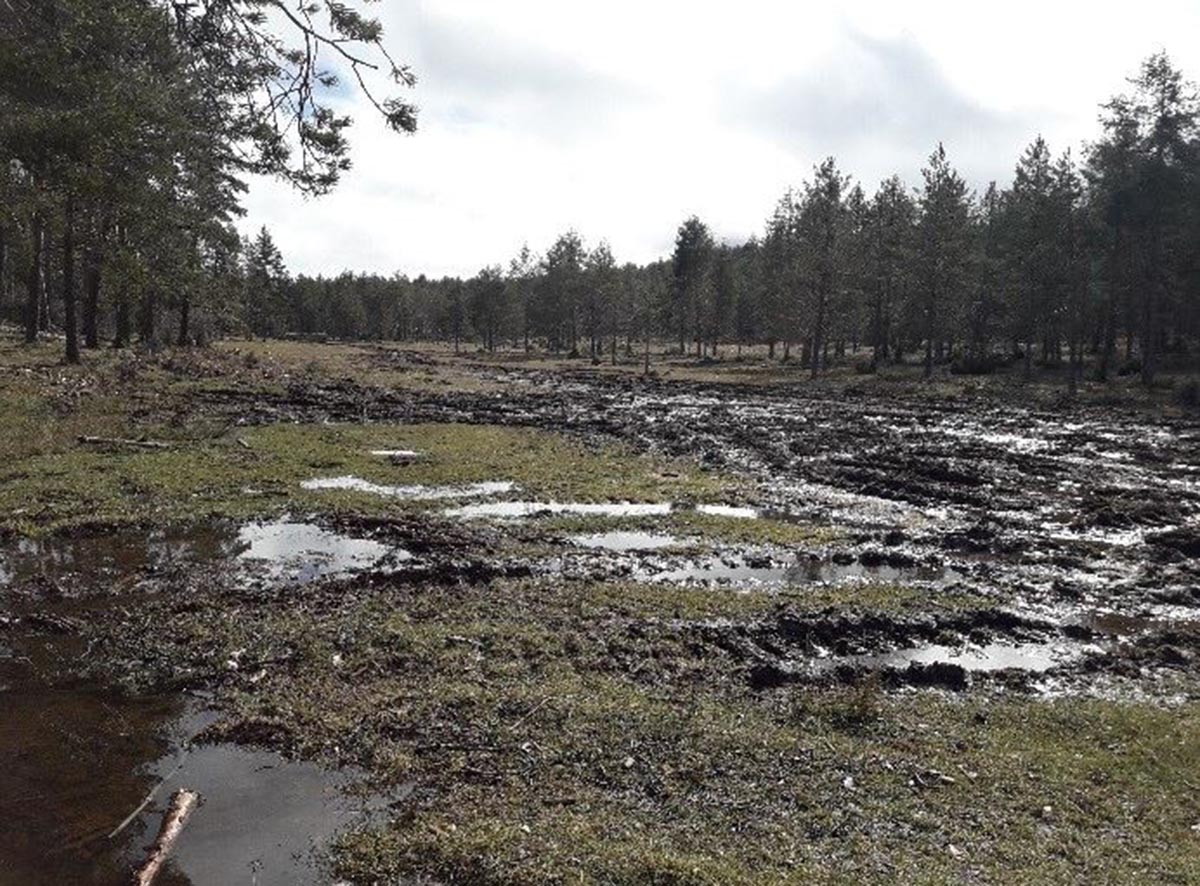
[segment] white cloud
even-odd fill
[[[252,182],[245,229],[270,226],[293,271],[334,273],[343,269],[469,275],[486,264],[505,263],[526,240],[538,251],[569,226],[592,242],[608,238],[619,260],[645,261],[663,254],[682,218],[696,212],[721,235],[740,239],[759,229],[781,191],[808,175],[814,163],[831,154],[869,189],[892,171],[915,183],[922,160],[939,139],[973,185],[1008,177],[1020,149],[1040,130],[1058,151],[1095,135],[1097,107],[1149,53],[1165,47],[1188,73],[1200,77],[1200,46],[1187,39],[1200,26],[1200,3],[1144,2],[1132,16],[1128,4],[1020,2],[987,5],[944,2],[859,2],[830,5],[744,0],[740,3],[626,0],[587,5],[539,0],[385,0],[379,6],[393,53],[411,63],[420,80],[413,96],[421,109],[420,132],[411,139],[388,133],[359,96],[350,96],[354,168],[333,195],[308,201],[275,182]]]

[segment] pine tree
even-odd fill
[[[282,257],[267,228],[263,226],[253,241],[245,247],[245,285],[244,308],[246,325],[252,334],[264,338],[278,334],[282,329],[284,292],[287,281],[287,273]]]
[[[678,229],[672,261],[672,311],[678,330],[681,354],[686,354],[689,334],[695,334],[698,357],[700,352],[701,338],[698,326],[698,309],[708,294],[710,266],[714,247],[712,237],[706,225],[695,216],[690,216]]]
[[[954,332],[954,317],[968,277],[970,258],[970,196],[964,181],[948,162],[944,146],[939,143],[922,172],[924,184],[919,197],[920,215],[916,261],[919,315],[925,346],[924,376],[931,377],[935,353],[942,350],[945,339]]]

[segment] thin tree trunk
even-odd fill
[[[39,297],[38,324],[40,332],[49,332],[51,328],[50,283],[51,278],[50,267],[50,259],[52,250],[46,242],[46,237],[44,233],[41,251],[41,281],[39,285]]]
[[[99,347],[98,334],[98,321],[101,279],[102,257],[99,247],[94,244],[85,252],[84,287],[84,298],[82,308],[82,321],[84,344],[85,348],[94,349]]]
[[[648,375],[650,370],[650,324],[647,317],[643,330],[644,338],[643,371],[643,375]]]
[[[2,316],[7,306],[7,298],[9,293],[6,274],[7,268],[7,244],[6,229],[3,224],[0,224],[0,316]]]
[[[35,211],[31,224],[31,252],[27,283],[27,293],[25,327],[25,342],[30,344],[36,342],[39,328],[39,314],[41,306],[42,262],[42,255],[44,232],[44,222],[40,211]]]
[[[140,342],[144,345],[149,346],[154,345],[157,304],[157,295],[152,286],[144,293],[140,306],[138,321]]]
[[[112,345],[113,349],[128,347],[131,335],[131,321],[129,303],[128,283],[119,283],[115,291],[114,334]],[[116,237],[118,248],[124,248],[126,241],[126,233],[124,227],[118,225]]]
[[[68,364],[76,364],[80,363],[79,338],[74,272],[75,236],[75,198],[70,194],[66,199],[64,218],[64,227],[62,244],[63,254],[63,293],[65,336],[65,359]]]
[[[925,349],[924,376],[927,380],[932,376],[933,364],[934,313],[937,302],[937,291],[931,291],[925,308]]]
[[[186,347],[190,341],[190,296],[185,292],[182,296],[182,300],[180,305],[179,322],[177,341],[178,347]]]

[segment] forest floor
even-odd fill
[[[82,367],[62,367],[56,347],[0,340],[0,822],[0,883],[124,883],[176,786],[195,786],[206,799],[185,832],[164,883],[347,883],[1200,882],[1200,421],[1121,380],[1064,399],[1060,377],[916,380],[914,369],[820,379],[761,360],[659,361],[648,379],[636,367],[392,345],[228,342],[200,351],[86,354]],[[162,778],[164,786],[125,829],[112,833]]]

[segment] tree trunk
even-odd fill
[[[1142,326],[1140,339],[1141,359],[1141,383],[1149,388],[1153,383],[1157,369],[1158,332],[1157,328],[1157,283],[1152,282],[1147,288],[1143,299],[1142,318]]]
[[[139,338],[142,344],[148,346],[153,346],[155,338],[155,327],[157,304],[157,297],[153,288],[149,288],[144,294],[140,305],[138,321]]]
[[[810,367],[811,377],[815,379],[820,372],[823,349],[825,305],[826,295],[823,290],[818,296],[817,311],[810,357],[811,361]]]
[[[79,336],[74,274],[75,232],[75,200],[73,196],[67,196],[65,205],[62,247],[63,251],[63,293],[65,336],[65,359],[68,364],[76,364],[80,363]]]
[[[7,307],[8,290],[6,273],[7,271],[7,244],[6,229],[2,223],[0,223],[0,316],[2,316]]]
[[[177,343],[178,347],[186,347],[190,341],[190,296],[185,292],[182,297],[180,307]]]
[[[644,351],[643,358],[644,362],[643,369],[643,375],[648,375],[650,370],[650,325],[647,319],[644,330]]]
[[[44,222],[40,211],[35,211],[31,224],[31,252],[27,283],[27,294],[25,324],[25,342],[29,344],[36,342],[39,328],[39,315],[41,307],[42,263],[42,255],[44,232]]]
[[[937,294],[935,290],[931,290],[926,304],[925,315],[925,344],[924,378],[928,379],[932,376],[933,364],[934,314],[937,302]]]
[[[94,349],[99,347],[98,334],[98,322],[102,260],[100,249],[94,244],[85,252],[84,287],[84,298],[82,308],[82,321],[84,344],[85,348]]]

